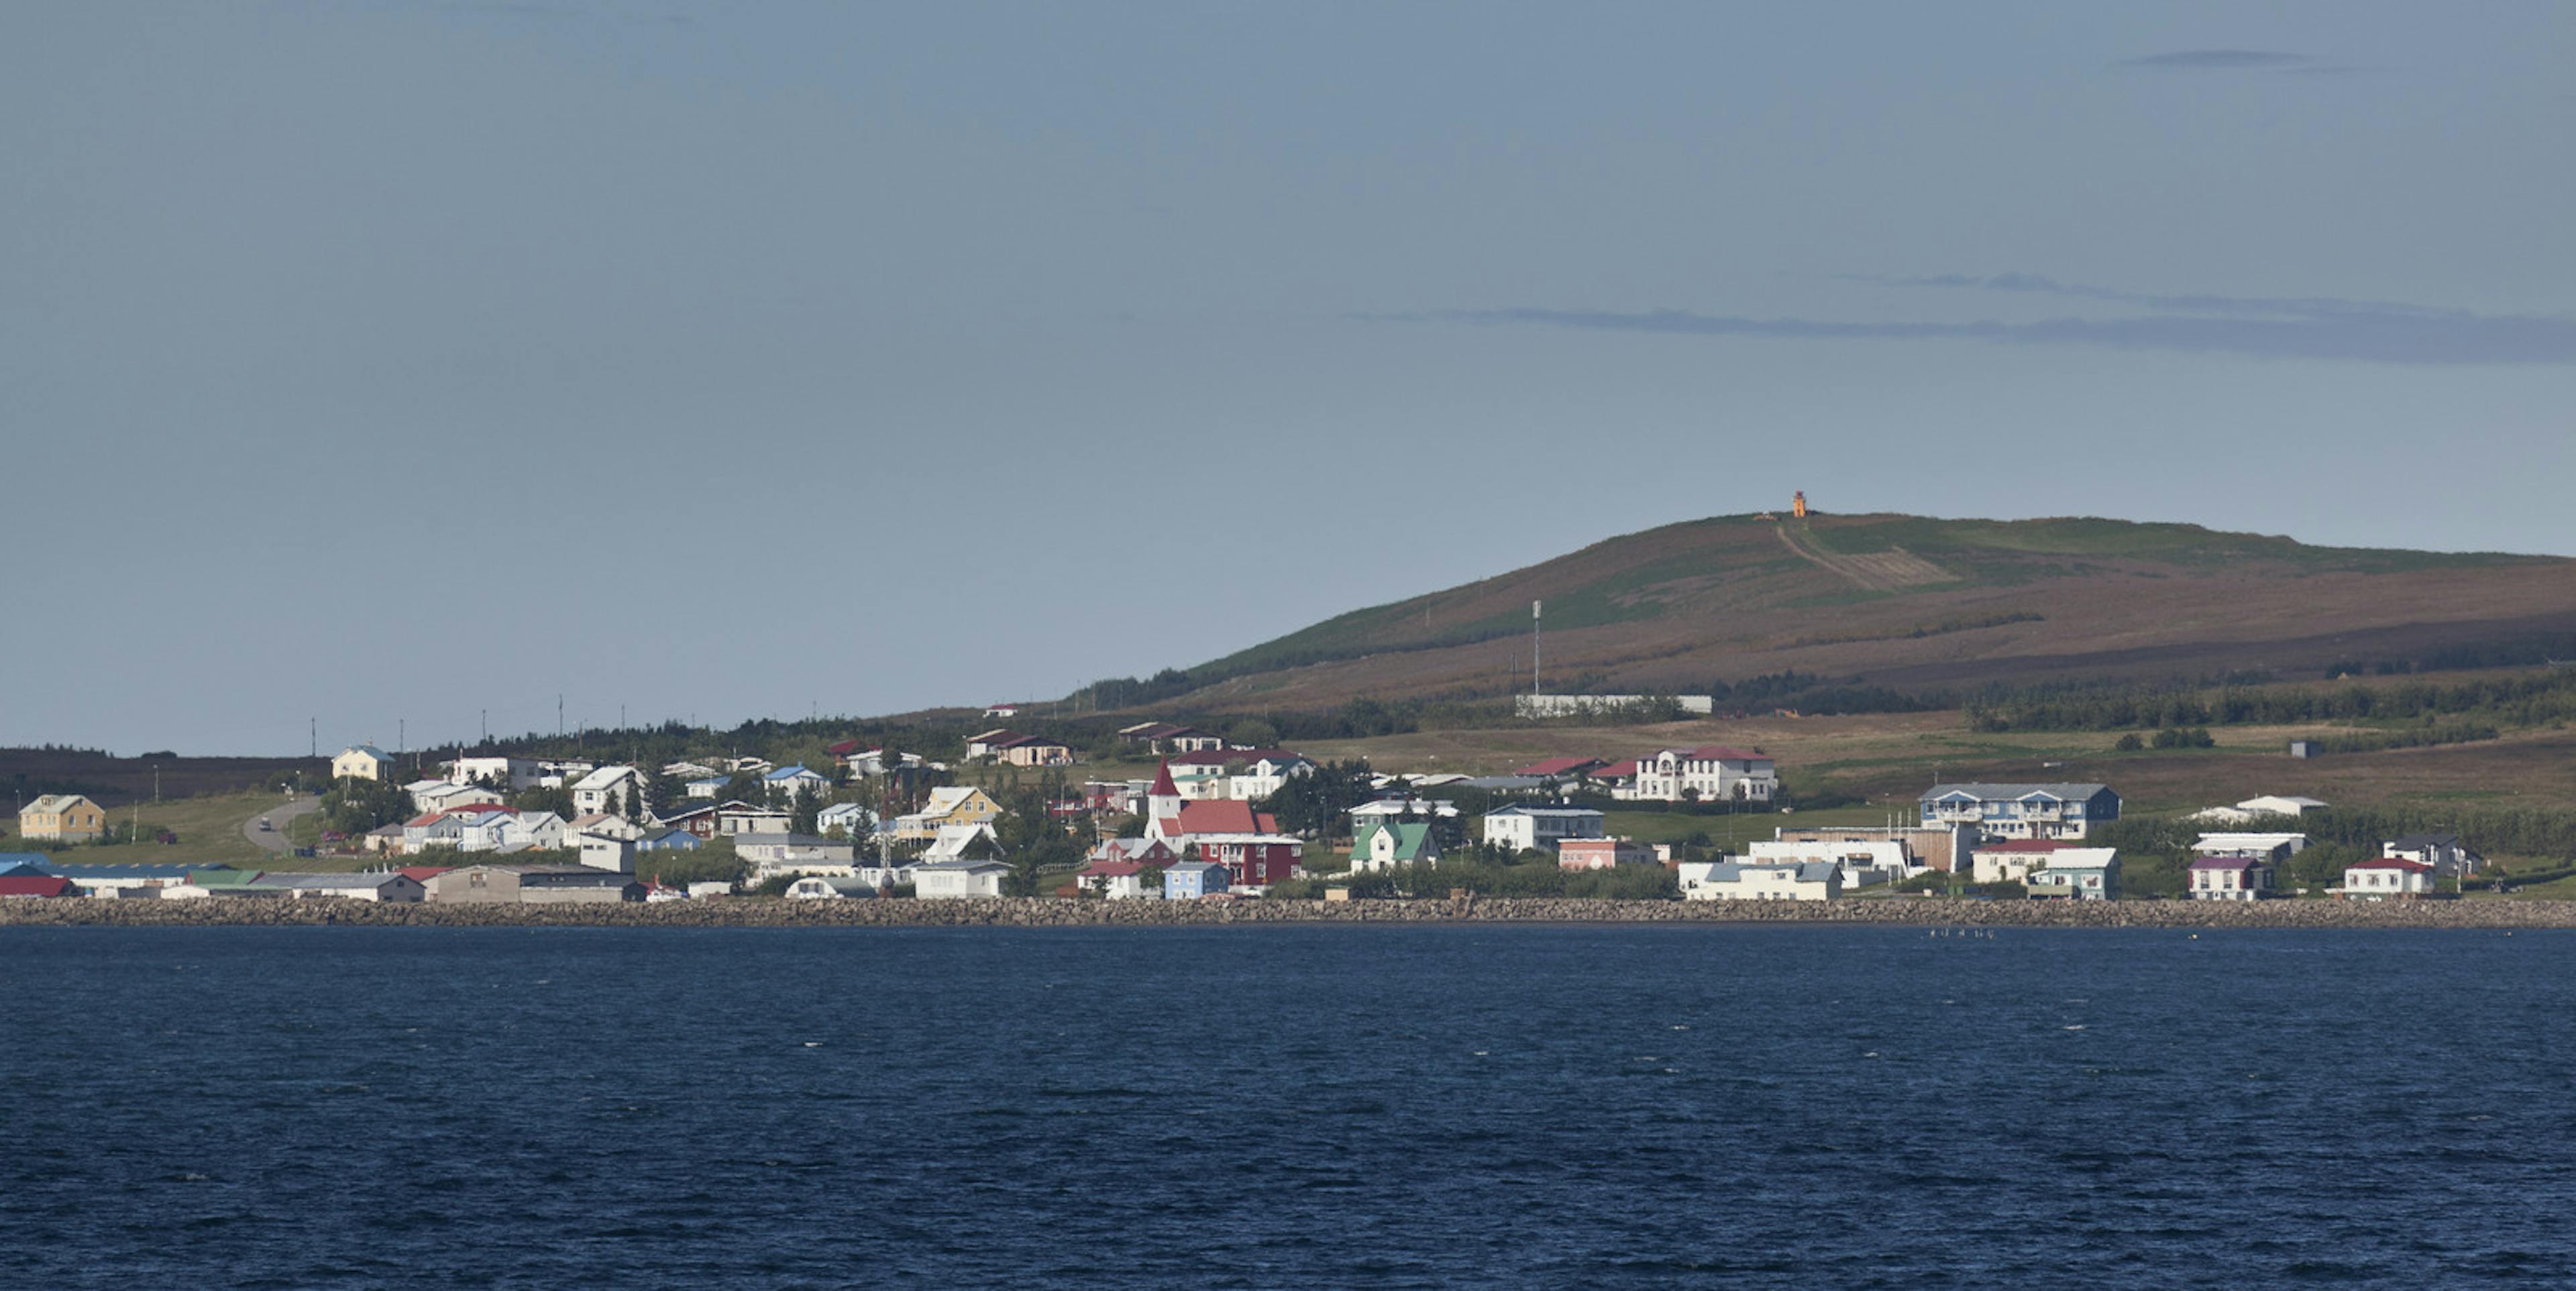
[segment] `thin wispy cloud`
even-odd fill
[[[2247,70],[2273,70],[2313,64],[2316,60],[2304,55],[2281,51],[2234,49],[2197,49],[2165,52],[2118,61],[2114,66],[2133,69],[2173,71]]]
[[[2328,298],[2283,298],[2147,293],[2066,283],[2039,275],[2005,274],[1985,277],[1854,278],[1903,287],[1929,287],[2056,296],[2127,306],[2144,312],[2129,317],[1887,322],[1725,315],[1671,309],[1624,311],[1514,308],[1364,316],[1376,321],[1436,322],[1728,338],[1864,341],[1958,340],[2017,346],[2067,346],[2280,359],[2314,359],[2412,365],[2576,364],[2576,316],[2496,315],[2399,303]]]

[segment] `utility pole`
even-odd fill
[[[308,717],[308,757],[318,757],[318,718]]]
[[[488,724],[488,708],[479,709],[480,719],[480,733],[479,742],[487,746],[489,741]]]
[[[565,729],[564,724],[564,702],[562,692],[558,692],[558,736],[559,740],[563,737]]]
[[[1535,705],[1540,692],[1540,648],[1541,616],[1542,602],[1533,599],[1533,700]]]

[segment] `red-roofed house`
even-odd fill
[[[1625,796],[1637,800],[1769,803],[1777,792],[1778,782],[1774,760],[1757,751],[1719,745],[1690,748],[1670,748],[1638,759],[1634,786]]]
[[[78,888],[68,878],[52,875],[14,874],[0,877],[0,898],[40,898],[73,897],[80,895]]]
[[[2418,898],[2435,891],[2436,866],[2425,862],[2399,857],[2382,857],[2346,866],[2340,891],[2346,899]]]
[[[1235,799],[1184,800],[1166,761],[1160,768],[1147,797],[1146,838],[1164,842],[1185,856],[1227,867],[1232,887],[1259,887],[1288,879],[1302,855],[1302,840],[1280,833],[1275,814],[1255,811],[1249,802]]]

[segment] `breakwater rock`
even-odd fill
[[[562,905],[382,903],[327,898],[285,899],[216,898],[178,901],[91,899],[0,899],[0,928],[36,926],[223,926],[618,927],[658,928],[992,926],[997,927],[1202,926],[1286,924],[1529,923],[1803,923],[1939,927],[2576,929],[2576,902],[2506,900],[2353,902],[2309,899],[2246,903],[2159,901],[2096,903],[1979,901],[1943,898],[1852,899],[1825,903],[1636,901],[1550,898],[1432,899],[1353,901],[1104,901],[1051,898],[960,900],[793,900],[739,897],[687,902]]]

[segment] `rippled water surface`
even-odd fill
[[[2576,935],[2535,933],[2007,931],[1990,940],[1860,928],[1267,927],[1088,930],[15,929],[0,931],[0,1077],[13,1102],[0,1126],[0,1286],[602,1286],[2108,1286],[2575,1284]]]

